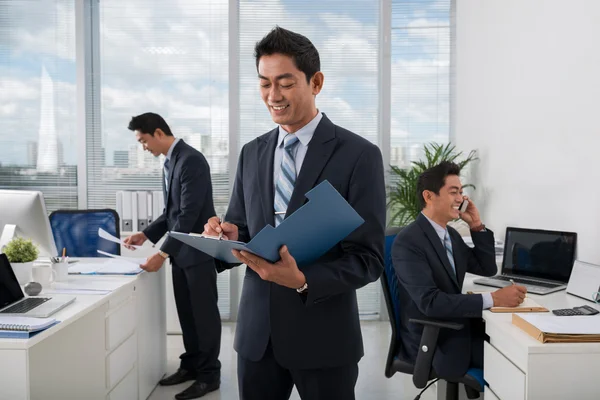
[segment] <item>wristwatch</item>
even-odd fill
[[[485,224],[481,223],[480,225],[471,229],[471,231],[476,232],[478,232],[485,231],[486,227],[485,228]]]
[[[307,282],[305,282],[303,286],[295,290],[299,293],[304,293],[306,290],[307,292],[308,286]]]
[[[166,253],[161,250],[158,251],[159,255],[165,259],[167,259],[169,256],[170,255]]]

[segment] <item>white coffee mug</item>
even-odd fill
[[[62,262],[60,263],[56,263],[52,264],[52,267],[55,273],[55,277],[54,278],[55,281],[67,281],[68,279],[68,274],[69,264],[66,262]]]
[[[32,280],[41,284],[43,288],[47,288],[55,279],[56,273],[50,266],[34,266],[32,273]]]

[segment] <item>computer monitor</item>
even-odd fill
[[[38,191],[4,190],[0,190],[0,234],[0,250],[13,236],[17,236],[29,239],[38,247],[40,253],[39,257],[49,257],[58,255],[42,193]],[[13,226],[17,226],[13,233]]]

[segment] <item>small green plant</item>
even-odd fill
[[[3,250],[7,257],[11,263],[24,263],[33,261],[37,259],[39,254],[37,247],[33,244],[31,240],[26,239],[19,237],[15,237],[5,246]]]
[[[455,151],[455,146],[450,143],[444,145],[433,143],[429,143],[424,146],[425,160],[413,161],[411,169],[403,169],[393,166],[391,168],[391,180],[392,184],[389,191],[389,200],[387,205],[391,216],[389,226],[405,226],[414,221],[421,211],[421,208],[417,196],[417,181],[420,174],[426,170],[438,164],[443,161],[448,161],[456,163],[461,169],[474,160],[478,160],[473,149],[463,161],[456,161],[464,153]],[[469,184],[462,187],[469,187],[476,188]]]

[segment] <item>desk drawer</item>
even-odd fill
[[[109,313],[106,318],[106,348],[109,352],[113,350],[134,332],[136,324],[136,317],[135,298],[131,297],[117,308]]]
[[[137,357],[137,336],[134,334],[107,357],[106,369],[107,385],[108,389],[112,388],[127,375],[127,374],[135,365]]]
[[[138,398],[137,368],[133,368],[127,375],[110,393],[107,397],[107,400],[133,400]]]
[[[490,388],[499,399],[506,400],[525,400],[525,374],[502,354],[487,342],[484,342],[484,377]]]

